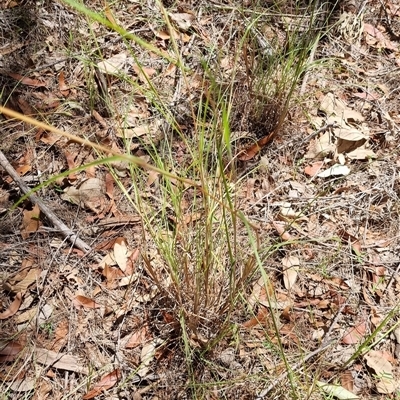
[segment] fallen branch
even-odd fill
[[[40,198],[33,194],[29,194],[29,198],[32,203],[36,204],[43,213],[59,231],[62,235],[66,238],[76,247],[86,253],[93,251],[92,247],[82,240],[67,227],[54,213]],[[19,187],[24,194],[28,194],[31,190],[24,182],[9,162],[3,153],[0,150],[0,164],[6,172],[10,175],[13,180]]]

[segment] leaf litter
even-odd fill
[[[400,289],[397,269],[399,244],[396,205],[398,200],[396,140],[399,122],[396,76],[387,77],[398,61],[398,42],[375,17],[379,13],[372,3],[365,6],[366,18],[357,41],[339,51],[332,41],[325,41],[321,54],[333,56],[339,68],[319,71],[308,81],[307,119],[295,108],[272,144],[268,135],[262,136],[237,157],[243,164],[264,156],[263,170],[234,183],[241,209],[261,234],[263,248],[279,247],[279,251],[269,253],[264,265],[266,276],[254,276],[243,294],[247,306],[231,315],[238,341],[235,350],[230,340],[221,340],[207,360],[207,367],[198,376],[209,385],[208,376],[218,377],[223,397],[232,398],[234,392],[254,398],[262,391],[260,380],[248,378],[245,386],[225,383],[239,381],[244,370],[249,378],[258,370],[274,379],[283,373],[279,358],[265,344],[275,346],[279,339],[294,363],[305,354],[312,352],[328,331],[337,343],[320,357],[334,365],[335,351],[352,355],[373,327],[379,326],[389,308],[395,308]],[[136,390],[139,384],[128,383],[120,386],[121,378],[136,370],[142,379],[143,395],[174,398],[174,391],[183,390],[185,360],[178,344],[181,325],[160,287],[172,288],[171,279],[156,280],[167,267],[141,229],[141,220],[127,204],[102,167],[96,166],[85,172],[76,172],[39,191],[71,226],[93,242],[102,244],[102,263],[78,256],[62,243],[48,246],[58,233],[48,229],[48,221],[28,204],[18,205],[19,217],[11,212],[2,226],[1,259],[7,273],[2,275],[1,312],[2,331],[11,333],[1,344],[0,357],[5,374],[15,362],[24,377],[4,386],[13,392],[37,390],[56,398],[59,385],[67,379],[79,398],[90,398],[113,391]],[[141,157],[148,157],[146,144],[153,143],[165,129],[164,116],[154,111],[154,103],[143,94],[154,84],[172,104],[177,104],[178,126],[192,130],[190,103],[202,89],[205,77],[196,63],[214,40],[223,38],[220,80],[237,70],[234,38],[241,33],[238,22],[234,36],[219,27],[229,25],[233,15],[211,5],[206,13],[197,13],[202,6],[169,7],[166,27],[154,26],[154,15],[160,11],[140,6],[152,18],[136,22],[137,2],[127,4],[127,10],[105,7],[104,14],[111,23],[128,26],[166,52],[174,39],[183,57],[189,57],[197,69],[189,78],[190,84],[174,94],[179,69],[150,52],[135,50],[135,61],[122,43],[97,23],[92,24],[97,41],[81,28],[71,31],[102,53],[94,63],[107,85],[101,96],[110,96],[117,112],[109,113],[107,101],[92,104],[84,86],[100,78],[88,75],[81,59],[60,63],[59,48],[63,29],[41,15],[38,23],[50,30],[38,54],[33,46],[30,61],[8,77],[13,86],[19,82],[18,93],[10,93],[9,105],[29,116],[43,109],[52,123],[96,139],[123,153],[122,141],[130,141],[130,150]],[[6,152],[25,180],[34,182],[94,160],[91,151],[46,132],[24,132],[25,143],[15,136],[13,121],[4,119]],[[320,373],[315,382],[327,395],[339,398],[360,398],[367,391],[392,394],[398,383],[397,356],[393,349],[399,342],[390,336],[347,366],[347,373],[365,377],[334,382],[336,370],[319,370],[314,363],[303,363],[305,373]],[[159,234],[169,237],[171,226],[180,237],[201,223],[203,213],[191,210],[192,198],[182,200],[182,219],[168,208],[170,226]],[[143,197],[162,204],[157,191],[164,178],[148,172]],[[72,21],[88,25],[61,5],[55,8],[48,2],[43,10],[66,21],[65,27],[72,28]],[[189,150],[179,137],[174,137],[173,153],[183,166]],[[201,349],[208,333],[201,323],[202,332],[193,332],[188,342]],[[15,202],[17,189],[4,173],[0,185]],[[121,163],[118,173],[125,188],[130,188],[128,163]],[[30,367],[36,362],[46,367],[46,379],[36,376]],[[325,124],[336,126],[315,136],[307,143],[302,140]],[[86,378],[90,365],[96,365],[97,384]],[[133,80],[139,92],[133,96],[124,79]],[[148,376],[157,372],[160,385],[145,383]],[[35,350],[26,345],[26,336],[41,345]],[[285,385],[276,380],[276,393],[284,393]],[[28,144],[36,150],[33,157],[24,150]],[[386,9],[396,13],[396,5],[389,2]],[[28,256],[34,259],[20,271]],[[19,6],[8,1],[8,11]],[[210,103],[214,100],[206,89],[205,96]],[[6,50],[0,62],[8,62]]]

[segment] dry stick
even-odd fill
[[[28,197],[34,204],[38,205],[39,208],[59,231],[65,237],[75,246],[86,253],[93,251],[92,247],[83,241],[66,226],[40,198],[33,194]],[[28,194],[31,190],[23,181],[2,152],[0,150],[0,164],[3,168],[12,178],[17,184],[24,194]]]

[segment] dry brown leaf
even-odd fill
[[[354,392],[354,380],[353,376],[351,372],[347,370],[347,371],[344,372],[340,374],[340,378],[341,386],[345,388],[347,390],[351,392]]]
[[[6,282],[5,285],[7,288],[7,290],[11,291],[14,293],[21,292],[25,292],[28,288],[28,287],[34,283],[36,283],[40,276],[42,271],[38,268],[33,268],[28,271],[28,272],[23,278],[23,279],[19,281],[14,278],[10,283]]]
[[[24,210],[23,215],[22,227],[20,232],[23,239],[27,239],[28,238],[30,234],[34,233],[38,230],[41,225],[41,222],[39,218],[40,216],[40,210],[38,205],[35,205],[32,210]]]
[[[25,116],[26,115],[31,115],[31,116],[36,114],[35,110],[31,107],[29,103],[21,96],[19,96],[18,99],[18,105]]]
[[[272,132],[258,140],[257,142],[245,149],[240,151],[237,155],[238,160],[243,161],[248,161],[252,159],[260,152],[262,148],[268,144],[273,138],[276,132]]]
[[[11,316],[12,316],[18,311],[22,301],[23,294],[21,293],[17,293],[15,297],[13,302],[10,305],[4,312],[0,313],[0,320],[8,318]]]
[[[11,383],[10,388],[12,390],[16,392],[28,392],[32,391],[35,387],[37,383],[37,379],[35,378],[25,378],[21,380],[16,380]]]
[[[356,344],[360,342],[362,340],[366,333],[367,325],[365,321],[363,321],[354,327],[349,329],[345,334],[342,339],[343,344]]]
[[[78,187],[71,186],[65,189],[61,197],[64,200],[91,210],[97,214],[101,213],[105,207],[105,184],[103,180],[98,178],[89,178],[81,183]]]
[[[183,31],[187,31],[192,25],[195,20],[195,15],[190,13],[169,13],[170,18],[178,27],[180,29]]]
[[[370,45],[377,48],[384,48],[395,51],[397,50],[397,46],[383,35],[383,34],[379,29],[372,25],[364,22],[363,29],[364,34],[365,32],[365,37],[366,43]]]
[[[137,373],[140,377],[144,377],[148,374],[149,368],[149,366],[153,360],[155,355],[156,349],[157,343],[158,345],[158,340],[152,340],[152,341],[144,345],[141,351],[141,357],[140,355],[141,363],[137,371]]]
[[[317,161],[310,165],[307,165],[304,169],[304,173],[309,176],[313,177],[319,173],[324,163],[323,161]]]
[[[128,257],[129,257],[131,253],[128,249],[125,241],[116,241],[113,248],[114,258],[117,264],[122,271],[125,272],[127,268]]]
[[[84,308],[93,309],[99,308],[103,307],[92,299],[82,295],[78,295],[72,300],[72,304],[78,309],[82,307]]]
[[[151,77],[157,72],[155,69],[141,66],[140,68],[138,65],[133,65],[133,69],[138,76],[139,80],[144,83],[145,83],[150,80]]]
[[[90,390],[87,394],[82,397],[82,399],[87,400],[92,399],[97,396],[103,393],[103,391],[107,390],[111,388],[117,384],[120,379],[121,379],[122,375],[119,369],[117,369],[109,373],[102,377],[100,381],[95,384],[92,390]]]
[[[69,93],[69,86],[66,84],[65,79],[65,75],[64,71],[61,71],[59,75],[59,89],[64,96],[67,96]]]
[[[251,328],[257,326],[258,324],[263,325],[265,321],[269,315],[269,311],[266,307],[260,306],[257,315],[249,320],[243,323],[242,326],[245,328]]]
[[[99,71],[105,74],[114,75],[120,75],[122,72],[127,60],[127,54],[122,52],[106,60],[102,61],[97,64],[97,69],[98,67]]]
[[[262,276],[254,283],[252,293],[248,299],[248,303],[252,309],[254,305],[269,299],[273,297],[275,293],[275,290],[271,279],[265,278]]]
[[[125,348],[130,349],[136,348],[136,347],[141,345],[146,341],[147,333],[147,328],[148,327],[144,326],[137,331],[131,334],[128,339],[126,343]]]
[[[104,13],[107,19],[114,25],[118,25],[109,7],[107,3],[106,2]]]
[[[352,249],[357,256],[361,255],[361,248],[362,250],[361,242],[354,236],[350,234],[343,229],[338,230],[338,234],[341,238],[345,244],[349,244],[349,241]]]
[[[385,394],[389,394],[394,392],[398,384],[393,380],[393,369],[392,364],[388,361],[386,356],[384,352],[380,351],[370,350],[364,357],[366,361],[368,366],[374,370],[379,380],[380,381],[376,384],[377,392]]]
[[[32,79],[27,77],[25,77],[17,73],[8,73],[9,76],[16,80],[25,85],[36,87],[45,87],[48,85],[47,84],[36,79]]]
[[[87,374],[88,370],[87,368],[79,365],[79,359],[78,357],[61,353],[57,353],[53,351],[42,348],[36,348],[34,351],[34,357],[35,361],[46,366],[69,371],[73,371],[78,373]]]
[[[3,362],[7,362],[14,361],[17,355],[22,351],[23,347],[19,342],[13,341],[11,341],[4,344],[4,343],[0,342],[0,361]]]
[[[283,276],[284,284],[286,289],[291,289],[295,283],[297,279],[300,262],[298,257],[294,256],[287,256],[282,259],[282,263],[284,268],[283,271]]]
[[[273,221],[272,222],[272,223],[274,227],[277,231],[279,235],[282,239],[286,241],[291,241],[295,239],[287,232],[286,228],[286,224],[284,223]]]

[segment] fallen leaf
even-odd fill
[[[354,327],[350,328],[345,334],[342,339],[343,344],[356,344],[360,342],[363,338],[365,336],[366,332],[367,325],[365,321],[363,321]]]
[[[377,157],[376,152],[375,154],[373,150],[362,147],[360,147],[346,154],[349,159],[356,160],[361,160],[376,159]]]
[[[10,388],[12,390],[16,392],[29,392],[33,390],[37,384],[37,378],[25,378],[21,380],[16,380],[11,383]]]
[[[340,374],[340,380],[343,387],[350,392],[354,392],[354,379],[352,374],[351,371],[346,371]]]
[[[79,359],[78,357],[61,353],[57,353],[53,351],[42,348],[36,348],[33,353],[34,355],[34,361],[44,365],[58,369],[77,372],[77,373],[88,374],[88,369],[85,367],[79,365]]]
[[[336,164],[324,171],[317,174],[318,177],[325,178],[335,176],[345,176],[349,175],[351,171],[349,167],[345,165],[337,164]]]
[[[133,69],[138,76],[139,80],[144,83],[145,83],[150,80],[150,77],[154,75],[157,71],[155,69],[141,66],[137,65],[133,65]]]
[[[283,271],[283,276],[284,284],[286,289],[291,289],[295,283],[297,279],[298,272],[300,263],[299,258],[295,256],[287,256],[282,259],[282,263],[284,268]]]
[[[353,393],[352,393],[341,386],[339,385],[335,385],[327,384],[323,382],[317,381],[316,383],[318,387],[322,389],[323,391],[329,395],[334,397],[340,400],[354,400],[359,399],[359,397]]]
[[[108,59],[100,62],[97,65],[97,69],[98,67],[99,71],[105,74],[114,75],[120,75],[124,66],[125,66],[127,60],[127,56],[126,53],[120,53]]]
[[[18,96],[18,104],[20,108],[24,115],[28,115],[32,116],[36,114],[34,110],[30,105],[22,96]]]
[[[81,183],[78,187],[71,186],[65,189],[61,197],[64,200],[91,210],[97,214],[101,213],[105,206],[105,184],[103,180],[98,178],[89,178]]]
[[[372,25],[364,22],[363,27],[363,31],[365,34],[365,39],[367,44],[376,48],[385,48],[389,50],[397,51],[397,47],[394,43],[387,39],[384,35],[379,29]]]
[[[273,297],[275,292],[273,284],[271,280],[262,276],[254,283],[252,292],[248,299],[248,302],[251,308],[260,302]]]
[[[0,361],[3,362],[7,362],[14,361],[17,355],[22,351],[23,347],[19,342],[13,341],[12,341],[5,343],[6,344],[0,342]]]
[[[75,307],[79,309],[81,307],[91,309],[101,308],[102,306],[94,301],[94,300],[85,296],[81,295],[77,295],[72,301],[72,303]]]
[[[241,150],[237,156],[237,159],[241,161],[248,161],[252,159],[260,152],[263,147],[271,141],[275,134],[275,131],[274,131],[260,139],[255,143],[247,148],[243,150]]]
[[[187,31],[192,25],[195,19],[195,15],[188,13],[169,13],[169,16],[172,21],[183,31]]]
[[[65,82],[65,76],[64,71],[61,71],[59,75],[59,88],[63,95],[68,95],[69,91],[69,87],[68,86]]]
[[[305,174],[310,176],[313,177],[319,172],[324,164],[324,162],[322,161],[317,161],[310,165],[308,165],[304,168],[304,172]]]
[[[345,244],[349,244],[350,242],[351,247],[355,254],[359,256],[362,254],[361,251],[362,247],[361,243],[358,238],[350,234],[343,229],[338,230],[338,234]]]
[[[40,216],[40,210],[38,205],[36,204],[33,208],[32,210],[24,210],[23,215],[22,227],[20,232],[23,239],[27,239],[28,238],[30,234],[34,233],[38,230],[41,225]]]
[[[336,149],[338,153],[346,153],[351,152],[364,145],[368,141],[368,136],[367,136],[357,129],[351,128],[343,127],[334,130],[334,134],[337,139]]]
[[[281,238],[286,241],[291,241],[295,239],[287,232],[286,228],[286,224],[284,223],[273,221],[272,222],[273,226],[274,226],[278,233]]]
[[[256,316],[247,321],[242,324],[243,327],[248,329],[257,326],[258,324],[263,325],[263,323],[269,315],[269,312],[267,308],[262,306],[261,308],[260,306]]]
[[[21,75],[16,73],[9,73],[8,75],[14,79],[19,81],[21,83],[29,86],[38,87],[45,87],[48,85],[47,84],[36,79],[32,79]]]
[[[0,313],[0,320],[8,318],[11,316],[12,316],[18,311],[20,306],[22,302],[22,293],[17,293],[15,297],[13,302],[10,305],[4,312]]]
[[[146,341],[147,333],[147,327],[145,326],[140,329],[129,336],[127,341],[124,348],[131,349],[135,348],[141,345]]]
[[[118,25],[109,7],[106,2],[106,4],[105,8],[104,13],[107,18],[111,23],[112,24],[116,26]]]
[[[377,391],[380,393],[388,394],[393,393],[396,389],[397,385],[393,378],[393,368],[391,363],[387,359],[382,351],[370,350],[364,357],[366,361],[368,366],[374,370],[379,380],[376,385]]]
[[[136,373],[141,377],[145,377],[147,374],[149,370],[149,366],[154,358],[156,349],[158,342],[157,340],[152,340],[151,342],[144,345],[142,349],[140,359],[141,359],[141,363]]]
[[[114,258],[116,262],[120,269],[124,272],[126,271],[127,267],[128,258],[130,254],[126,245],[126,241],[115,242],[113,252],[114,250]]]
[[[92,390],[82,397],[82,399],[87,400],[92,399],[97,396],[103,393],[103,391],[107,390],[111,388],[117,384],[120,379],[121,379],[122,375],[119,369],[117,369],[107,374],[102,377],[100,381],[95,384]]]
[[[28,287],[34,283],[36,283],[41,274],[42,271],[38,268],[33,268],[28,271],[28,272],[24,277],[22,280],[18,281],[14,279],[10,282],[5,281],[4,285],[8,288],[6,289],[14,293],[21,292],[25,292],[28,288]]]
[[[335,120],[340,126],[344,126],[343,125],[342,121],[351,122],[363,122],[365,119],[362,114],[356,111],[349,108],[344,102],[344,101],[335,96],[331,91],[325,95],[321,101],[319,109],[324,112],[329,117],[333,115],[338,117],[337,121]]]

